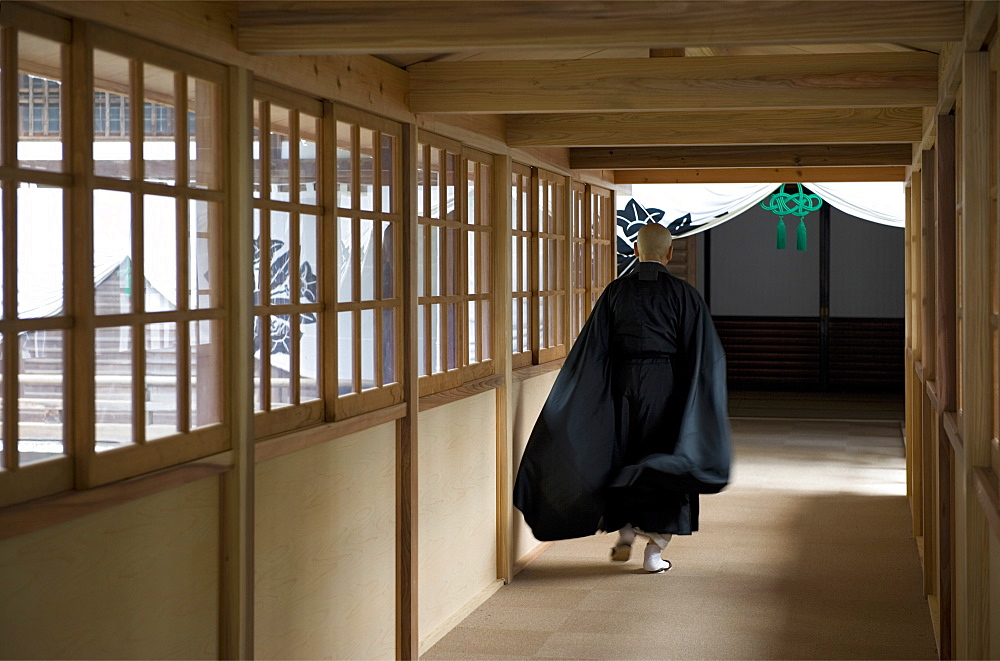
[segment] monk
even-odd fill
[[[698,530],[699,495],[719,492],[728,484],[731,452],[726,399],[725,356],[706,305],[695,288],[669,274],[666,267],[673,255],[672,238],[667,228],[652,222],[639,230],[635,251],[640,261],[634,270],[611,283],[602,294],[561,369],[529,439],[515,482],[514,500],[537,539],[544,541],[588,536],[600,530],[620,532],[611,560],[627,561],[636,533],[648,538],[643,566],[650,573],[662,572],[672,565],[661,555],[673,535],[689,535]]]

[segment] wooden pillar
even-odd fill
[[[990,442],[992,434],[992,366],[990,362],[990,291],[990,205],[991,199],[989,175],[990,93],[988,52],[968,52],[963,55],[962,72],[962,182],[961,272],[962,276],[962,403],[961,430],[965,453],[962,474],[955,476],[965,484],[960,491],[965,499],[965,623],[960,623],[959,635],[964,637],[966,655],[970,658],[987,658],[989,654],[989,533],[987,520],[974,496],[973,471],[976,466],[990,466]]]
[[[396,659],[417,659],[419,655],[417,571],[418,534],[418,480],[417,469],[418,447],[419,391],[417,360],[417,328],[418,286],[417,258],[405,259],[406,269],[403,274],[402,308],[403,355],[403,391],[407,414],[397,422],[396,466]],[[404,124],[402,130],[402,174],[403,196],[402,238],[403,254],[411,256],[417,255],[417,127],[412,124]]]
[[[937,449],[934,440],[939,414],[932,407],[926,391],[927,384],[934,380],[936,359],[934,343],[936,314],[934,217],[935,213],[934,151],[926,150],[921,153],[921,215],[920,220],[921,242],[921,356],[923,380],[919,395],[922,401],[921,447],[922,451],[922,529],[924,537],[924,590],[927,595],[937,594],[937,542],[936,473]]]
[[[255,464],[253,421],[253,349],[251,343],[253,324],[252,287],[250,281],[253,251],[252,220],[252,147],[253,137],[252,74],[248,69],[230,67],[228,71],[227,124],[228,131],[227,168],[229,199],[226,250],[229,283],[227,307],[229,311],[226,345],[228,350],[228,411],[232,442],[233,468],[222,476],[220,611],[220,659],[252,659],[254,655],[254,487]]]
[[[495,156],[493,171],[493,221],[494,225],[493,280],[492,353],[496,375],[504,377],[496,391],[497,543],[497,577],[508,583],[513,579],[513,512],[512,503],[513,473],[512,362],[511,357],[513,340],[512,317],[512,225],[511,160],[509,156]]]
[[[937,429],[938,447],[938,523],[938,550],[939,656],[943,659],[954,658],[954,453],[944,426],[943,415],[956,409],[955,369],[956,351],[956,247],[955,162],[955,118],[952,114],[937,117],[937,135],[935,153],[936,214],[935,221],[936,260],[935,264],[936,276],[936,334],[935,384],[938,398],[939,414]]]
[[[922,225],[922,182],[920,173],[913,173],[909,201],[910,206],[907,221],[907,232],[909,239],[910,276],[909,323],[911,368],[907,378],[910,382],[910,391],[907,403],[909,410],[907,425],[907,440],[910,458],[912,490],[911,507],[913,531],[917,537],[923,537],[924,471],[922,442],[923,438],[923,384],[918,375],[922,358],[922,271],[921,267],[922,251],[921,241]]]

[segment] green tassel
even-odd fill
[[[807,228],[802,218],[797,228],[797,250],[802,251],[807,251]]]
[[[776,247],[778,249],[786,249],[786,227],[783,221],[783,218],[779,218],[779,221],[777,226]]]

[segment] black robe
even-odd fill
[[[529,438],[514,485],[514,502],[538,539],[544,541],[588,536],[599,530],[615,530],[627,522],[648,532],[687,534],[697,530],[698,494],[720,492],[728,483],[731,456],[725,378],[725,356],[705,302],[694,288],[669,274],[661,264],[643,261],[636,270],[610,283],[597,303],[563,365]]]

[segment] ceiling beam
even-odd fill
[[[673,57],[636,59],[543,61],[489,61],[422,63],[410,67],[409,109],[416,113],[502,113],[652,111],[717,109],[832,108],[935,106],[937,99],[938,55],[919,52],[887,52],[883,53],[781,56],[701,57]]]
[[[507,143],[512,146],[561,146],[566,147],[611,146],[799,144],[900,143],[920,142],[922,135],[922,110],[918,108],[881,108],[877,109],[798,109],[767,111],[720,111],[704,112],[539,114],[507,116]]]
[[[719,168],[784,168],[878,166],[906,166],[912,162],[912,151],[910,143],[893,144],[790,145],[718,146],[580,148],[570,149],[570,168],[575,169],[604,169],[615,170],[672,168],[692,170]]]
[[[610,48],[628,44],[646,48],[674,48],[737,45],[933,41],[955,41],[963,38],[964,8],[962,0],[871,0],[846,4],[840,0],[782,0],[616,1],[508,0],[501,2],[429,1],[415,2],[390,0],[375,3],[366,1],[298,2],[240,2],[237,36],[239,49],[250,53],[323,54],[445,52],[472,50],[581,47]]]
[[[878,181],[905,181],[907,169],[903,166],[882,166],[876,167],[757,168],[707,169],[622,170],[615,173],[615,184],[712,183],[794,183],[817,182]]]

